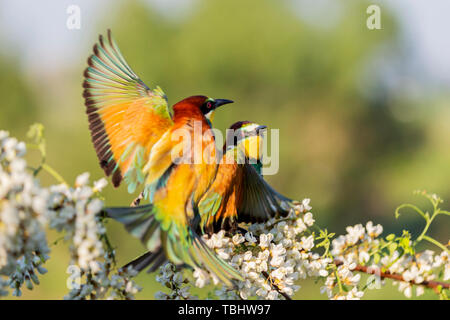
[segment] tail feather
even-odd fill
[[[155,218],[153,211],[154,207],[151,205],[142,205],[144,206],[128,207],[105,208],[104,212],[106,217],[111,218],[123,224],[128,232],[142,241],[150,251],[155,251],[160,245],[160,236],[159,223]]]
[[[188,232],[174,229],[169,232],[161,228],[159,221],[155,218],[153,205],[147,205],[143,206],[115,208],[105,208],[105,216],[116,220],[124,224],[127,230],[132,234],[140,239],[146,246],[149,251],[125,265],[124,268],[131,266],[134,269],[139,272],[149,267],[148,271],[152,272],[156,270],[169,259],[176,265],[188,265],[193,268],[205,268],[211,273],[228,286],[234,286],[233,280],[243,280],[240,274],[225,261],[218,256],[214,251],[207,246],[200,236],[189,227]]]
[[[139,272],[146,268],[149,265],[153,262],[155,258],[155,254],[152,252],[147,252],[142,255],[136,258],[125,265],[120,269],[127,269],[125,268],[131,267],[135,270]]]
[[[233,280],[237,280],[244,281],[240,274],[225,261],[218,256],[215,252],[210,249],[199,235],[190,229],[189,234],[189,239],[188,243],[184,243],[178,238],[167,236],[168,235],[163,236],[163,246],[166,252],[167,257],[174,263],[179,265],[184,263],[195,269],[205,269],[215,276],[226,285],[231,287],[234,286]]]
[[[147,271],[149,273],[156,271],[159,267],[167,261],[163,250],[160,246],[160,248],[153,252],[149,251],[131,261],[122,267],[122,269],[127,269],[125,268],[131,267],[138,272],[140,272],[148,267],[149,267]]]
[[[208,271],[215,275],[225,284],[230,287],[234,286],[233,280],[243,281],[242,276],[232,267],[225,261],[215,254],[204,242],[198,235],[194,235],[192,248],[191,253],[195,259],[201,263]]]
[[[151,213],[153,209],[153,205],[142,205],[144,206],[128,207],[122,207],[106,208],[104,211],[106,217],[114,219],[122,223],[126,226],[147,216]]]
[[[147,273],[151,273],[156,271],[156,270],[164,264],[168,262],[168,260],[163,250],[160,250],[155,258],[154,262],[152,263],[147,271]]]

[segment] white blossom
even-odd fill
[[[28,168],[24,156],[26,152],[25,144],[9,137],[8,132],[0,131],[0,295],[8,295],[7,285],[13,289],[13,295],[20,296],[23,283],[30,290],[39,283],[38,273],[43,274],[48,271],[42,266],[49,258],[49,251],[44,227],[49,227],[65,233],[65,239],[70,241],[71,264],[80,268],[82,276],[80,288],[71,290],[64,298],[71,299],[80,299],[89,297],[115,299],[119,298],[132,299],[140,289],[130,278],[136,274],[132,269],[113,271],[112,252],[105,250],[101,238],[106,234],[98,215],[103,206],[103,202],[93,196],[95,192],[99,192],[106,184],[106,179],[103,178],[96,182],[93,188],[89,186],[89,172],[76,177],[75,188],[71,188],[64,184],[56,185],[46,188],[40,187],[36,179]]]
[[[372,221],[368,221],[366,225],[367,234],[372,238],[375,238],[379,236],[383,231],[383,227],[379,224],[375,226],[374,226]]]
[[[304,216],[303,219],[304,223],[308,226],[309,226],[309,227],[313,225],[315,221],[313,218],[313,216],[311,212],[307,212]],[[310,207],[309,207],[310,209],[312,208]]]
[[[167,262],[159,268],[159,273],[156,278],[157,282],[161,283],[164,286],[171,289],[170,293],[166,293],[161,291],[155,292],[155,298],[161,300],[191,300],[199,298],[193,295],[189,292],[190,286],[186,285],[181,271],[177,271],[175,266],[171,263]],[[198,269],[198,272],[200,273],[203,271]]]
[[[47,224],[46,205],[49,194],[48,190],[40,187],[37,181],[27,169],[26,161],[22,158],[26,152],[25,144],[10,137],[8,133],[0,130],[0,296],[8,294],[7,285],[13,288],[13,295],[21,296],[21,288],[24,283],[30,290],[35,285],[39,284],[38,273],[43,274],[47,272],[42,265],[49,257],[50,250],[47,243],[45,229]]]
[[[302,203],[300,210],[296,207],[287,218],[281,220],[271,219],[265,223],[253,224],[249,227],[249,231],[243,236],[237,233],[230,238],[221,233],[203,236],[206,242],[218,255],[239,271],[245,280],[237,284],[237,291],[223,286],[215,292],[218,297],[224,299],[235,298],[248,299],[254,297],[261,299],[279,299],[283,297],[281,293],[291,296],[301,288],[296,281],[307,276],[315,276],[324,278],[328,276],[327,268],[331,261],[329,258],[323,257],[311,251],[314,246],[314,237],[308,229],[314,222],[313,216],[310,212],[309,199],[305,199]],[[203,270],[195,270],[193,274],[195,281],[195,285],[201,287],[209,283],[211,275]],[[216,244],[218,238],[227,239],[219,249]],[[224,249],[228,255],[222,254]]]
[[[372,287],[361,283],[361,272],[364,267],[374,271],[373,279],[381,271],[402,276],[399,281],[393,282],[406,297],[419,296],[424,293],[426,282],[442,277],[444,281],[450,280],[450,265],[447,251],[436,253],[430,250],[415,253],[407,247],[415,245],[408,236],[380,238],[384,227],[371,221],[346,228],[347,233],[326,242],[326,231],[320,230],[319,238],[309,199],[293,203],[292,209],[286,217],[274,217],[265,223],[248,224],[248,232],[229,235],[223,230],[214,234],[203,236],[205,243],[222,259],[238,271],[244,279],[233,288],[218,286],[213,293],[221,299],[281,299],[287,296],[292,297],[300,288],[298,282],[309,277],[322,281],[321,293],[327,294],[329,299],[346,300],[361,299],[364,294],[363,289]],[[81,270],[80,286],[72,288],[65,299],[132,299],[141,289],[131,278],[138,274],[131,268],[116,270],[114,252],[110,247],[100,213],[104,202],[98,198],[98,194],[108,183],[104,177],[89,185],[89,172],[78,176],[73,187],[63,184],[42,188],[28,167],[24,157],[26,150],[25,144],[12,137],[5,131],[0,131],[0,296],[7,295],[11,288],[13,295],[20,296],[23,285],[31,289],[40,282],[38,274],[46,274],[44,264],[50,257],[45,231],[46,226],[64,234],[64,239],[70,243],[71,264]],[[170,289],[170,293],[158,292],[154,296],[159,299],[198,299],[190,291],[189,280],[184,277],[185,271],[179,270],[170,262],[161,267],[155,280]],[[203,287],[209,284],[219,285],[219,278],[198,267],[192,274],[194,286]],[[437,195],[431,195],[433,201],[441,201]]]
[[[103,188],[105,188],[107,184],[107,180],[104,178],[102,178],[94,182],[94,186],[93,191],[95,192],[99,192],[103,190]]]

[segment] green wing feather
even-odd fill
[[[222,197],[219,193],[215,192],[208,192],[205,198],[202,198],[202,199],[198,206],[198,212],[199,210],[201,217],[206,216],[205,212],[206,214],[207,212],[209,216],[213,216],[216,214],[220,207],[222,201]]]
[[[141,240],[150,251],[128,263],[123,267],[132,266],[135,270],[140,271],[149,266],[149,272],[152,272],[165,262],[167,258],[175,264],[180,265],[186,264],[194,268],[199,268],[206,269],[213,274],[226,285],[230,286],[234,285],[233,280],[243,280],[240,274],[226,262],[215,254],[204,242],[191,226],[181,228],[172,224],[170,230],[164,230],[155,218],[155,209],[153,205],[147,205],[135,207],[105,208],[105,216],[116,220],[124,224],[126,229],[133,235]]]

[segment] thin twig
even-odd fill
[[[376,268],[366,267],[368,266],[357,265],[352,271],[362,272],[368,274],[374,274],[378,276],[382,279],[387,278],[392,279],[398,281],[407,282],[413,285],[419,285],[434,289],[438,289],[438,287],[442,287],[444,289],[450,289],[450,283],[441,282],[437,281],[431,281],[424,280],[423,282],[419,283],[413,280],[407,281],[404,279],[402,275],[394,273],[390,273],[389,271],[383,272]],[[337,266],[343,265],[343,261],[336,259],[335,258],[334,263]]]
[[[273,288],[287,300],[292,300],[286,293],[282,292],[278,286],[271,280],[269,274],[267,272],[263,271],[262,273],[264,277],[268,280]]]

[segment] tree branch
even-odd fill
[[[408,281],[405,280],[402,275],[388,272],[390,271],[382,272],[381,273],[380,269],[371,268],[366,266],[358,265],[352,271],[362,272],[362,273],[378,275],[381,279],[387,278],[392,279],[398,281],[407,282],[413,285],[420,285],[437,290],[439,286],[445,289],[450,289],[450,283],[441,282],[437,281],[429,281],[425,280],[420,283],[415,282],[414,280]],[[335,266],[339,266],[343,264],[343,261],[336,259],[334,261]]]
[[[267,272],[263,271],[262,273],[264,277],[268,280],[273,288],[287,300],[292,300],[290,296],[285,293],[281,291],[279,287],[271,280],[269,274]]]
[[[387,278],[398,281],[407,282],[413,285],[419,285],[436,290],[440,287],[444,289],[450,289],[450,283],[441,282],[437,281],[431,281],[424,280],[423,282],[419,283],[413,280],[409,281],[405,280],[402,275],[388,272],[390,271],[381,272],[379,268],[374,268],[358,265],[351,271],[355,271],[363,273],[376,275],[383,279]],[[281,290],[270,278],[269,274],[266,272],[262,272],[263,276],[268,280],[273,288],[281,295],[287,300],[292,300],[292,298]],[[143,198],[143,192],[141,192],[138,197],[134,199],[130,206],[131,207],[138,206]],[[337,266],[339,266],[344,264],[342,260],[336,259],[332,262]]]

